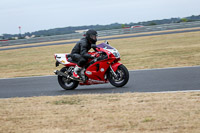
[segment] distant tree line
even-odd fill
[[[19,37],[19,39],[23,39],[26,36],[30,36],[35,35],[35,37],[46,36],[60,35],[67,34],[75,33],[75,31],[80,30],[90,29],[94,29],[98,31],[104,30],[119,29],[125,27],[129,27],[137,25],[147,26],[156,25],[165,24],[176,23],[185,22],[200,21],[200,15],[193,15],[188,17],[182,18],[174,18],[158,20],[147,21],[143,22],[133,23],[124,23],[126,24],[115,23],[107,25],[98,25],[80,26],[72,27],[56,28],[47,30],[43,30],[32,32],[26,32],[26,33],[21,35],[17,34],[2,34],[4,35],[0,36],[0,39],[11,39],[14,37]]]

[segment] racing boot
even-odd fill
[[[80,72],[82,68],[77,65],[76,65],[74,69],[73,76],[74,78],[79,79],[80,78],[79,73]]]

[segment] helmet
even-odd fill
[[[98,36],[96,31],[94,30],[88,30],[86,33],[86,39],[93,44],[95,44],[97,41],[97,36]]]

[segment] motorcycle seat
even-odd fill
[[[73,58],[72,60],[71,55],[67,55],[68,60],[69,62],[77,64],[77,62],[75,61],[73,61]]]
[[[67,54],[66,56],[67,58],[72,57],[71,54]]]

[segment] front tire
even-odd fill
[[[58,74],[58,82],[61,87],[65,90],[73,90],[78,86],[79,82],[77,81],[72,80],[63,76],[59,76]],[[60,70],[60,71],[64,73],[66,73],[66,72],[68,68],[66,67],[65,67]]]
[[[126,85],[129,79],[129,73],[126,67],[122,64],[118,66],[118,68],[115,73],[117,74],[117,78],[115,78],[111,71],[111,69],[108,74],[108,79],[110,83],[114,86],[118,87],[122,87],[122,86]]]

